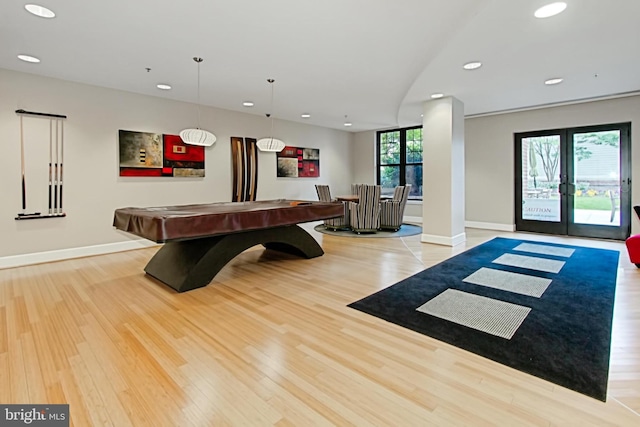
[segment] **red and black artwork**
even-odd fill
[[[319,149],[286,146],[281,152],[277,153],[277,177],[320,177],[319,160]]]
[[[185,144],[178,135],[172,135],[120,130],[119,137],[120,176],[135,177],[165,176],[174,177],[204,177],[204,147]]]

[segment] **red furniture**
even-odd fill
[[[640,234],[638,235],[634,235],[626,239],[626,245],[631,262],[635,264],[640,269]]]
[[[630,236],[630,237],[626,239],[626,245],[631,262],[635,264],[640,269],[640,234]],[[634,209],[638,217],[640,218],[640,206],[634,206]]]

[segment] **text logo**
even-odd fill
[[[69,404],[53,404],[49,405],[43,404],[10,404],[8,405],[0,405],[0,427],[30,426],[45,427],[69,427]]]

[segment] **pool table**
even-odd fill
[[[266,248],[294,254],[307,258],[312,258],[323,255],[323,250],[314,238],[297,224],[336,217],[344,215],[344,205],[340,202],[326,202],[279,199],[265,201],[233,202],[157,207],[128,207],[115,210],[113,224],[115,228],[156,242],[164,244],[144,268],[145,272],[178,291],[182,292],[206,286],[223,267],[234,257],[250,247],[261,244]]]

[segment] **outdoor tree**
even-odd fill
[[[543,137],[539,137],[531,138],[530,144],[533,146],[533,150],[541,161],[543,170],[545,174],[548,183],[552,182],[556,179],[559,163],[559,139],[555,136],[545,136]]]
[[[422,183],[422,169],[423,153],[422,128],[407,129],[404,138],[404,149],[400,149],[403,145],[400,140],[401,136],[399,131],[394,131],[381,133],[379,146],[380,152],[380,183],[385,188],[393,188],[398,185],[402,181],[408,184],[413,184],[412,194],[419,194]],[[405,171],[404,180],[401,180],[400,174],[401,170],[401,163],[405,163]]]
[[[619,148],[620,137],[620,133],[617,129],[613,131],[597,132],[574,134],[574,151],[578,161],[591,158],[592,152],[584,144],[601,145],[605,145],[617,148]]]
[[[384,187],[393,187],[399,183],[400,144],[400,135],[398,131],[386,132],[381,134],[380,155],[380,169],[381,185]]]

